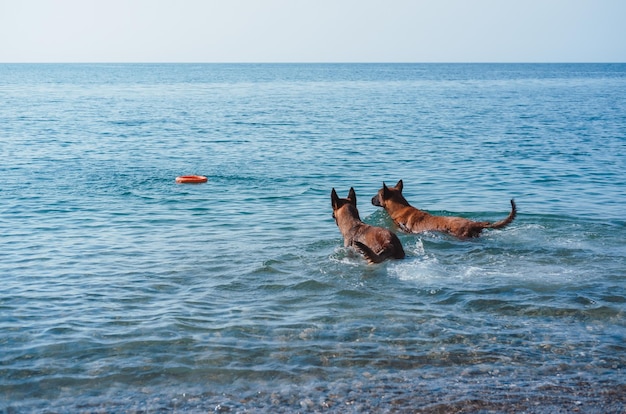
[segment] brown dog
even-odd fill
[[[405,253],[401,244],[397,236],[387,229],[366,224],[361,221],[356,205],[356,195],[354,189],[350,187],[348,197],[344,199],[339,198],[333,187],[331,194],[331,201],[333,212],[333,216],[340,231],[344,238],[344,246],[348,247],[352,246],[358,249],[365,257],[369,263],[379,263],[389,258],[401,259],[405,257]]]
[[[372,199],[372,204],[376,206],[383,207],[402,231],[410,233],[419,233],[427,231],[434,231],[447,233],[462,239],[475,237],[479,236],[483,229],[489,228],[494,229],[500,229],[506,226],[512,222],[516,216],[517,211],[514,200],[511,200],[512,209],[508,217],[500,221],[494,223],[486,222],[478,222],[459,217],[435,216],[411,206],[402,194],[403,185],[403,181],[399,180],[395,187],[387,187],[383,182],[383,186]]]

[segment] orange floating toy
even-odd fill
[[[207,177],[198,175],[182,175],[184,176],[180,176],[176,177],[176,183],[183,183],[194,184],[207,182]]]

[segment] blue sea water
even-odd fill
[[[626,64],[42,64],[4,64],[0,74],[0,412],[470,412],[624,412],[626,408]],[[334,187],[342,197],[354,186],[362,219],[368,223],[393,228],[388,216],[369,202],[383,182],[393,184],[403,178],[405,197],[415,206],[433,213],[493,221],[506,217],[513,197],[520,212],[515,222],[503,230],[487,230],[477,240],[461,241],[442,234],[399,235],[408,256],[404,259],[371,266],[344,244],[331,214],[330,191]],[[197,185],[175,184],[176,175],[203,174],[209,182]]]

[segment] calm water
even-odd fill
[[[626,65],[0,65],[0,412],[449,412],[454,411],[625,412],[626,401]],[[392,226],[388,216],[368,202],[384,181],[391,185],[403,178],[407,200],[427,211],[493,221],[507,216],[513,197],[521,213],[510,227],[467,242],[437,234],[401,235],[407,259],[371,266],[344,245],[331,215],[330,192],[334,186],[342,197],[354,186],[362,218],[373,225]],[[179,174],[206,174],[207,184],[181,186],[173,181]]]

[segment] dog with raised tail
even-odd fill
[[[379,227],[368,225],[361,220],[358,212],[356,195],[354,189],[350,188],[347,198],[339,198],[333,187],[331,194],[331,201],[333,213],[333,217],[344,239],[344,246],[348,247],[352,246],[362,253],[369,264],[378,263],[390,258],[397,259],[401,259],[405,257],[405,253],[401,243],[397,236],[389,230]]]
[[[505,219],[495,222],[478,222],[459,217],[441,216],[436,216],[411,206],[402,194],[403,186],[403,181],[399,180],[395,187],[388,187],[383,182],[383,186],[372,199],[372,205],[384,208],[397,226],[403,231],[409,233],[420,233],[429,231],[442,232],[463,239],[478,237],[484,229],[501,229],[510,224],[516,216],[517,210],[515,202],[511,199],[512,210]]]

